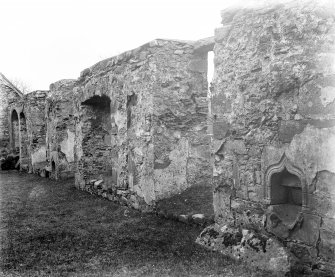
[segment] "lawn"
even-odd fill
[[[180,222],[160,218],[152,214],[144,214],[129,208],[78,190],[74,188],[72,180],[58,182],[32,175],[12,171],[10,172],[0,172],[0,218],[1,266],[2,276],[235,276],[260,276],[260,273],[251,274],[248,269],[217,253],[209,252],[194,243],[196,237],[201,231],[201,227],[188,225]]]

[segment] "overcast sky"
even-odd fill
[[[165,38],[191,40],[195,40],[214,35],[215,28],[220,26],[220,11],[233,2],[224,0],[108,0],[0,0],[0,26],[1,30],[0,57],[0,72],[11,79],[19,78],[29,85],[32,90],[43,89],[48,89],[51,83],[64,78],[77,78],[82,70],[101,60],[118,54],[141,45],[156,38]]]

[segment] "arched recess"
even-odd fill
[[[265,197],[268,203],[272,205],[279,204],[288,204],[299,205],[305,207],[307,206],[307,191],[305,177],[302,171],[291,163],[284,153],[279,163],[269,166],[265,173],[264,186],[265,184]]]
[[[11,118],[10,116],[11,122],[10,123],[11,129],[11,145],[13,153],[14,154],[19,154],[20,149],[19,144],[19,132],[19,119],[17,111],[14,109],[11,113]]]
[[[112,171],[111,168],[112,159],[111,152],[111,146],[110,131],[112,127],[111,120],[111,109],[110,107],[111,101],[109,97],[105,95],[100,96],[96,95],[81,103],[82,117],[82,148],[83,154],[80,167],[84,176],[88,178],[96,178],[99,176],[108,174]]]
[[[28,170],[29,164],[29,156],[28,152],[29,142],[27,128],[27,124],[26,117],[24,113],[25,112],[20,112],[20,118],[19,122],[20,124],[19,128],[20,134],[20,159],[21,169],[25,169]]]

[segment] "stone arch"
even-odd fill
[[[264,179],[265,193],[265,198],[267,203],[271,205],[280,204],[287,204],[300,205],[303,207],[307,207],[307,190],[305,176],[302,171],[298,167],[294,166],[284,153],[280,161],[276,164],[272,165],[268,167],[265,173]],[[301,194],[301,200],[298,199]]]

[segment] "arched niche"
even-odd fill
[[[267,203],[272,204],[289,203],[302,206],[307,206],[306,191],[306,186],[305,177],[302,171],[298,167],[294,166],[290,160],[284,154],[279,162],[268,167],[265,173],[264,179],[265,191],[265,196]],[[301,194],[301,200],[296,198]]]
[[[304,174],[298,167],[294,166],[284,153],[279,163],[269,166],[265,173],[264,181],[266,202],[270,205],[272,210],[276,212],[276,214],[280,216],[282,220],[288,223],[294,222],[301,212],[303,208],[307,206],[307,202],[306,183]]]
[[[19,154],[19,139],[20,133],[19,128],[20,130],[19,123],[19,117],[17,112],[14,108],[14,110],[12,110],[10,119],[11,133],[11,143],[12,149],[14,154]]]
[[[81,129],[82,133],[82,147],[83,155],[82,157],[84,176],[96,177],[107,172],[112,159],[110,151],[111,149],[110,139],[111,121],[111,101],[109,97],[105,95],[100,96],[95,95],[81,103],[81,110],[82,118],[81,116],[82,125]]]

